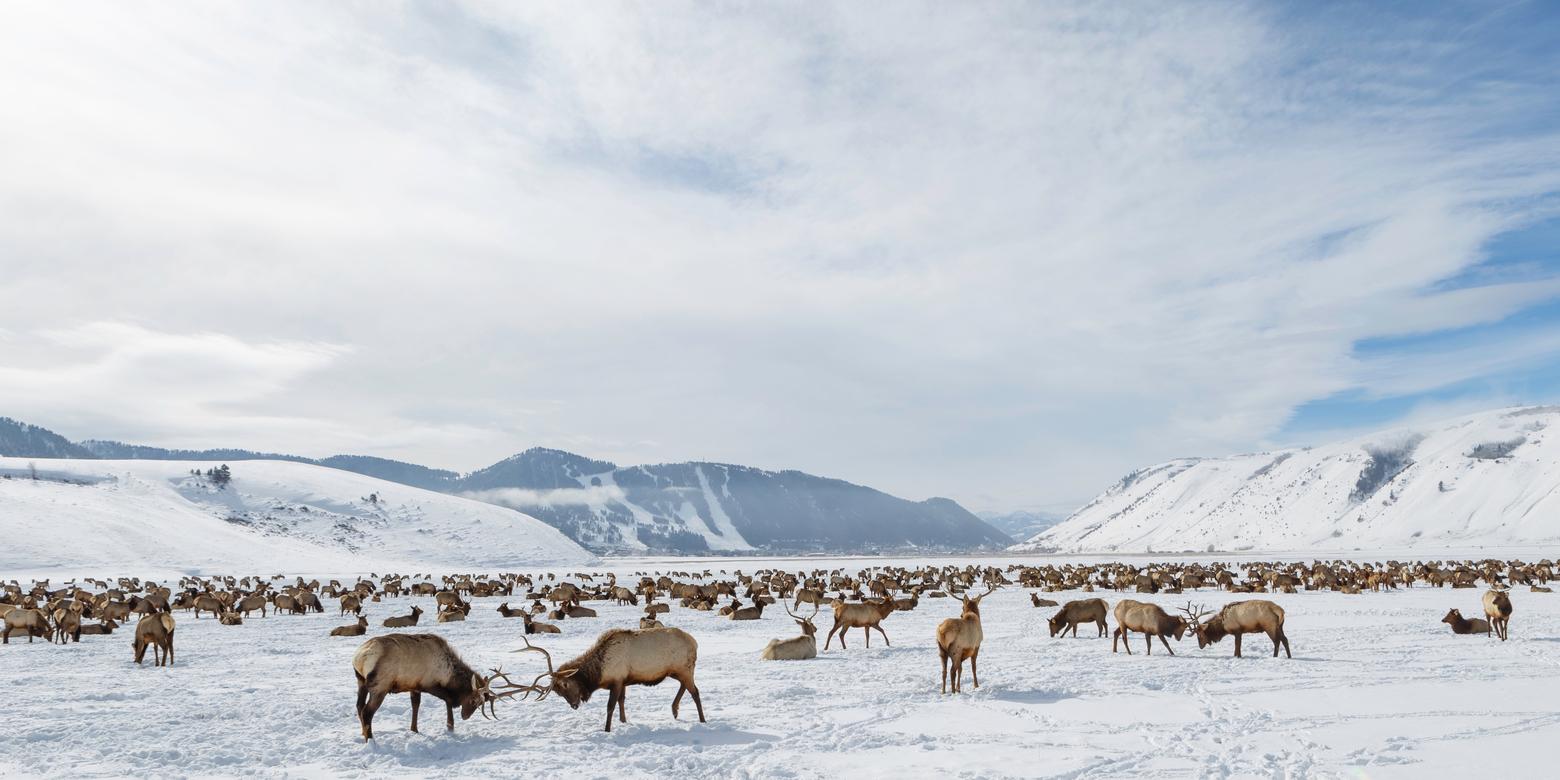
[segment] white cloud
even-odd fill
[[[377,454],[467,470],[536,443],[623,462],[706,458],[818,471],[909,495],[975,495],[1014,505],[1083,498],[1143,461],[1249,447],[1276,432],[1298,404],[1344,390],[1405,392],[1436,385],[1438,377],[1354,355],[1358,340],[1491,322],[1555,293],[1548,283],[1518,282],[1468,292],[1432,293],[1435,283],[1474,264],[1485,239],[1534,215],[1533,198],[1560,187],[1553,133],[1485,137],[1485,123],[1534,104],[1517,80],[1483,91],[1352,105],[1343,94],[1390,95],[1443,54],[1402,41],[1397,59],[1358,68],[1258,10],[1229,4],[1123,7],[1090,4],[760,7],[469,4],[431,7],[285,4],[258,6],[100,5],[92,23],[49,5],[10,10],[0,38],[0,251],[4,413],[80,435],[115,435],[136,440]],[[46,332],[97,342],[17,346]]]

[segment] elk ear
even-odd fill
[[[481,690],[484,686],[482,679],[477,673],[473,673],[471,679],[471,685],[474,690]]]
[[[553,674],[552,677],[556,679],[563,679],[571,677],[577,673],[578,669],[570,669],[568,670],[560,671]]]

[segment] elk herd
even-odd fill
[[[228,627],[324,613],[327,598],[352,622],[321,633],[328,637],[363,637],[370,633],[369,613],[384,610],[383,629],[418,629],[428,604],[438,624],[466,621],[477,598],[503,599],[495,608],[501,620],[515,619],[516,653],[538,656],[545,667],[529,684],[516,683],[499,667],[477,672],[438,634],[396,630],[368,637],[350,661],[357,682],[356,709],[363,739],[373,739],[373,716],[389,694],[410,694],[412,731],[416,731],[423,693],[445,702],[447,729],[453,729],[456,707],[464,720],[476,712],[496,720],[498,702],[516,697],[540,701],[553,694],[576,709],[599,691],[607,692],[606,732],[626,721],[626,688],[675,680],[679,686],[670,708],[676,719],[685,693],[706,721],[695,673],[699,643],[687,631],[671,625],[695,612],[730,621],[771,621],[777,604],[801,633],[771,640],[758,653],[762,660],[807,660],[819,656],[814,619],[825,609],[834,617],[822,650],[829,651],[836,636],[845,652],[847,632],[860,627],[866,648],[874,631],[891,647],[884,625],[894,614],[947,603],[933,636],[945,693],[962,693],[964,662],[977,689],[983,640],[982,602],[1002,588],[1026,589],[1033,608],[1057,610],[1046,618],[1050,637],[1078,639],[1081,625],[1095,627],[1084,639],[1111,637],[1111,651],[1132,654],[1133,634],[1142,634],[1145,655],[1152,655],[1155,641],[1172,656],[1171,642],[1192,634],[1201,650],[1233,636],[1233,656],[1241,657],[1243,636],[1261,633],[1290,658],[1284,608],[1268,599],[1239,599],[1211,611],[1190,601],[1170,611],[1152,600],[1118,597],[1113,607],[1096,593],[1107,591],[1159,598],[1212,589],[1236,595],[1328,591],[1351,595],[1418,587],[1464,589],[1484,586],[1481,618],[1466,618],[1454,607],[1441,619],[1456,633],[1508,639],[1512,586],[1525,585],[1546,593],[1556,564],[1493,560],[1363,563],[1336,560],[1323,562],[1016,564],[1005,566],[873,566],[853,573],[841,568],[794,572],[777,569],[637,573],[637,580],[620,582],[616,574],[370,575],[346,583],[271,576],[183,577],[173,584],[135,579],[7,583],[0,598],[0,642],[9,645],[13,636],[64,644],[107,634],[133,620],[132,661],[142,665],[150,648],[154,666],[174,666],[177,611]],[[585,604],[638,608],[637,628],[607,627],[580,656],[559,664],[531,637],[572,633],[575,622],[598,619],[598,609]],[[1062,603],[1039,595],[1075,591],[1087,595]],[[392,608],[393,601],[430,596],[432,601]]]

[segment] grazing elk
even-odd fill
[[[848,629],[858,627],[863,628],[866,645],[870,648],[870,631],[875,628],[882,637],[885,644],[891,646],[880,624],[882,620],[896,610],[892,602],[876,602],[848,603],[837,601],[833,604],[834,612],[834,624],[826,637],[825,651],[828,649],[836,632],[841,640],[842,649],[846,649],[845,634]]]
[[[387,618],[382,624],[384,627],[395,628],[416,626],[423,611],[419,606],[413,606],[409,615],[405,616]]]
[[[803,660],[815,658],[817,654],[816,639],[816,627],[812,620],[818,611],[818,605],[814,603],[814,610],[806,617],[799,616],[787,609],[787,614],[793,618],[802,631],[802,635],[786,640],[774,639],[770,641],[761,654],[762,660]]]
[[[1483,605],[1486,616],[1495,635],[1504,641],[1508,638],[1508,626],[1510,616],[1513,610],[1509,594],[1504,588],[1493,587],[1483,595]]]
[[[244,617],[248,617],[250,613],[256,610],[260,611],[262,617],[266,617],[267,613],[268,602],[263,595],[252,595],[239,600],[233,607],[234,611],[240,612]]]
[[[656,685],[668,678],[676,679],[681,685],[671,704],[674,719],[678,717],[680,701],[685,692],[691,694],[701,722],[706,722],[699,691],[694,680],[698,644],[692,636],[677,628],[638,629],[611,629],[603,633],[586,652],[555,671],[550,654],[545,649],[531,645],[526,639],[526,647],[513,652],[539,651],[546,659],[547,671],[536,678],[531,685],[517,690],[540,693],[539,700],[549,693],[558,693],[575,710],[597,690],[609,690],[605,731],[611,732],[612,710],[617,709],[619,722],[626,723],[625,701],[627,685]],[[551,678],[546,686],[539,685],[543,677]]]
[[[1462,635],[1471,634],[1483,634],[1487,636],[1491,635],[1491,625],[1486,619],[1467,619],[1462,616],[1460,610],[1453,608],[1447,613],[1442,622],[1450,625],[1454,634]]]
[[[947,693],[950,664],[953,672],[952,691],[956,693],[961,692],[962,664],[967,658],[970,662],[974,687],[978,688],[978,656],[983,637],[979,607],[982,599],[992,593],[995,588],[989,585],[985,593],[972,597],[967,594],[962,597],[961,617],[944,619],[935,630],[942,673],[942,685],[939,693]]]
[[[359,614],[356,623],[335,628],[331,630],[330,636],[361,636],[366,633],[368,622],[366,616]]]
[[[33,642],[34,637],[41,636],[48,638],[51,629],[47,613],[39,609],[17,608],[4,613],[4,630],[0,637],[0,644],[8,644],[11,633],[18,629],[26,631],[29,643]]]
[[[416,732],[422,693],[427,693],[445,702],[447,710],[447,730],[454,731],[454,706],[460,705],[462,720],[469,719],[472,713],[481,709],[484,717],[496,717],[496,701],[521,692],[522,688],[511,683],[503,690],[496,692],[489,687],[495,678],[510,682],[498,669],[486,678],[473,671],[441,637],[433,634],[388,634],[366,640],[355,653],[352,663],[357,683],[356,708],[364,741],[373,739],[372,720],[387,694],[409,692],[411,701],[411,731]]]
[[[161,613],[143,616],[136,625],[132,644],[135,664],[143,663],[145,652],[149,645],[153,648],[155,666],[171,666],[174,662],[174,641],[175,621],[171,614]]]
[[[1112,653],[1116,652],[1117,639],[1130,655],[1130,631],[1137,631],[1145,634],[1146,652],[1151,655],[1152,639],[1157,636],[1167,651],[1174,655],[1165,637],[1172,634],[1180,642],[1189,626],[1184,618],[1170,616],[1161,608],[1156,605],[1123,598],[1116,606],[1114,612],[1118,627],[1113,633]]]
[[[1108,631],[1106,602],[1099,598],[1069,601],[1054,615],[1047,621],[1051,637],[1064,636],[1070,631],[1076,639],[1078,626],[1085,623],[1096,623],[1098,630],[1098,637],[1104,637]]]
[[[1226,605],[1210,620],[1202,623],[1202,618],[1209,614],[1198,607],[1194,607],[1189,603],[1184,611],[1198,640],[1199,649],[1219,642],[1227,635],[1234,636],[1234,657],[1241,657],[1242,635],[1250,633],[1262,633],[1267,635],[1273,643],[1273,657],[1277,657],[1281,645],[1287,658],[1292,658],[1288,640],[1283,630],[1285,611],[1273,602],[1265,600],[1234,601]]]

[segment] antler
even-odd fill
[[[541,653],[546,661],[547,671],[537,676],[529,686],[515,686],[513,690],[504,692],[503,696],[512,696],[517,693],[522,693],[522,699],[528,698],[530,693],[539,692],[538,702],[551,692],[551,685],[545,686],[538,685],[543,678],[555,675],[553,664],[550,654],[546,649],[531,644],[527,638],[522,636],[526,647],[510,651],[515,653],[533,651]]]
[[[1202,618],[1213,613],[1204,609],[1203,605],[1196,605],[1195,608],[1189,600],[1187,605],[1181,609],[1187,616],[1192,626],[1195,627],[1199,626]]]

